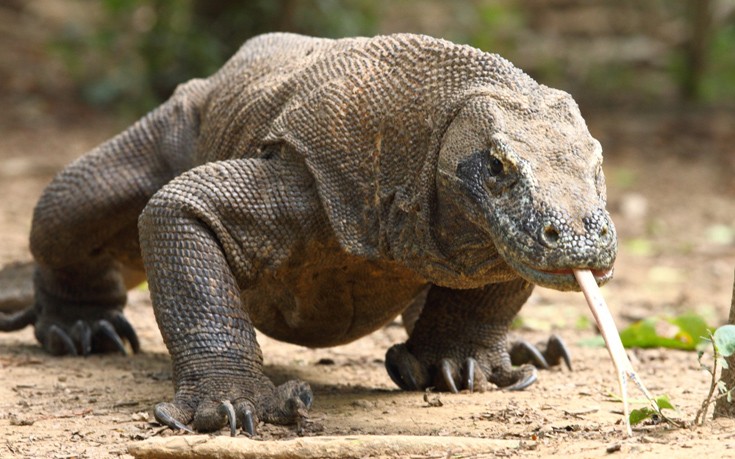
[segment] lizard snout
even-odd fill
[[[540,214],[538,219],[526,227],[526,231],[536,243],[534,248],[528,254],[527,263],[536,268],[545,271],[569,270],[578,268],[597,269],[607,269],[611,267],[614,261],[617,249],[616,231],[612,221],[606,211],[600,207],[582,217],[572,216],[568,213],[556,210],[548,210]]]
[[[602,285],[612,278],[613,266],[617,252],[617,240],[615,228],[607,212],[601,207],[583,217],[572,218],[567,213],[556,211],[548,211],[541,213],[540,218],[525,223],[525,232],[535,243],[523,247],[515,246],[516,252],[503,252],[503,259],[528,281],[543,286],[560,290],[578,290],[579,288],[573,274],[573,269],[591,269]]]
[[[554,249],[568,245],[584,244],[582,246],[596,247],[602,249],[608,249],[615,241],[615,230],[611,220],[606,216],[601,217],[595,216],[582,219],[580,225],[576,225],[582,229],[582,231],[577,231],[563,219],[546,220],[538,227],[536,238],[541,245],[549,249]]]

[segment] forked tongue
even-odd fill
[[[633,436],[630,423],[627,390],[627,377],[632,380],[651,403],[656,411],[660,411],[657,404],[634,370],[630,361],[627,356],[612,316],[601,293],[593,274],[590,270],[573,270],[574,274],[583,292],[589,307],[602,334],[615,368],[622,398],[626,429],[629,436]]]

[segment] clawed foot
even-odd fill
[[[91,308],[83,314],[74,314],[70,312],[55,314],[47,313],[36,306],[27,309],[8,315],[0,314],[0,331],[12,331],[21,329],[29,325],[34,325],[36,337],[46,351],[54,355],[81,355],[86,356],[93,353],[119,352],[127,355],[127,351],[124,341],[128,342],[133,352],[137,353],[140,349],[140,344],[136,332],[130,323],[118,309],[97,309]],[[85,318],[73,319],[68,316],[83,315]]]
[[[123,340],[127,340],[134,353],[140,352],[140,342],[134,328],[121,312],[113,312],[106,319],[86,320],[78,320],[70,327],[59,324],[50,324],[45,332],[36,326],[36,336],[48,352],[55,355],[85,355],[110,352],[118,352],[126,356],[128,352]]]
[[[226,380],[227,376],[202,378],[192,394],[184,384],[172,403],[159,403],[153,411],[157,422],[176,430],[210,432],[229,426],[230,436],[236,436],[238,426],[249,436],[255,436],[259,421],[275,424],[300,424],[306,419],[314,397],[307,382],[293,380],[276,387],[265,377],[255,381],[250,378],[240,378],[234,382],[231,376]],[[224,390],[223,383],[230,388]]]
[[[552,365],[557,365],[563,360],[571,370],[569,354],[562,340],[556,336],[551,336],[546,347],[543,351],[524,341],[516,342],[511,348],[510,353],[502,351],[490,352],[465,352],[473,356],[466,357],[462,360],[451,357],[434,358],[426,355],[414,355],[405,344],[395,345],[388,350],[385,363],[388,374],[395,383],[404,390],[422,391],[429,387],[442,391],[458,392],[465,390],[472,392],[486,390],[488,382],[507,390],[523,390],[538,380],[536,368],[547,369]]]

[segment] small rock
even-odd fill
[[[367,409],[371,409],[375,407],[375,403],[364,399],[359,399],[351,402],[351,406],[356,407]]]
[[[424,392],[423,397],[424,402],[426,402],[429,407],[442,407],[443,403],[440,398],[439,395],[431,396],[430,397],[431,392],[427,389],[428,390]]]
[[[10,425],[15,426],[30,426],[34,424],[35,420],[28,417],[19,415],[16,413],[11,413],[8,418],[9,418]]]
[[[131,418],[134,421],[148,421],[150,416],[148,412],[137,412],[132,415]]]

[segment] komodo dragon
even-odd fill
[[[124,339],[138,352],[139,340],[122,313],[128,288],[121,270],[146,272],[156,318],[172,359],[175,397],[153,409],[157,420],[173,428],[207,431],[238,425],[252,435],[259,421],[287,424],[302,420],[312,402],[309,384],[294,380],[277,387],[262,373],[263,358],[255,337],[255,328],[276,339],[311,347],[348,343],[383,326],[410,306],[418,317],[407,342],[388,349],[385,365],[392,380],[403,389],[478,390],[488,383],[519,390],[536,381],[536,367],[568,356],[554,338],[544,353],[528,345],[508,353],[507,328],[536,284],[561,290],[578,290],[571,268],[591,269],[600,285],[611,278],[617,245],[614,227],[605,208],[606,195],[600,144],[591,136],[571,96],[539,84],[499,56],[430,37],[406,34],[334,40],[270,33],[249,40],[215,75],[182,84],[168,101],[120,134],[69,165],[49,184],[35,208],[30,239],[35,262],[33,307],[0,319],[0,330],[18,329],[33,323],[38,341],[52,354],[87,354],[125,349]]]

